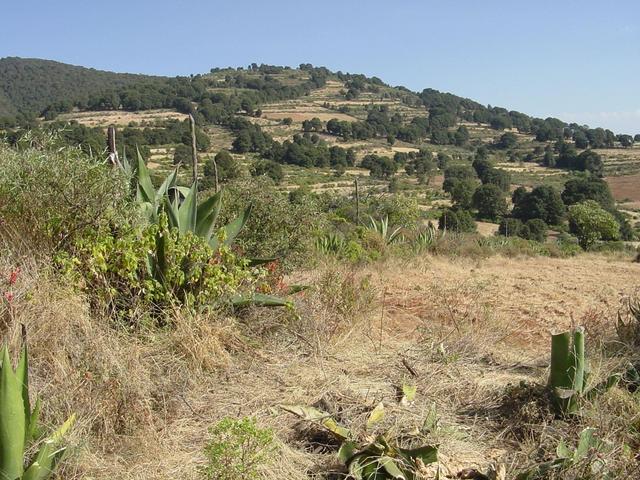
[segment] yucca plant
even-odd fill
[[[389,224],[388,215],[378,221],[371,216],[369,216],[369,223],[365,227],[370,231],[377,233],[382,240],[385,246],[390,244],[397,243],[403,240],[402,231],[401,227],[390,229]]]
[[[38,424],[40,409],[39,398],[32,410],[30,405],[28,378],[28,353],[26,345],[23,349],[16,370],[12,368],[7,347],[5,345],[2,356],[2,365],[0,369],[0,478],[14,480],[43,480],[49,477],[55,469],[65,451],[65,447],[60,447],[60,443],[63,437],[73,424],[75,419],[74,414],[57,430],[42,443],[40,449],[30,463],[26,453],[38,436]]]
[[[578,327],[572,332],[564,332],[552,336],[551,347],[551,361],[549,381],[554,405],[560,414],[573,414],[579,411],[581,399],[589,399],[600,393],[609,389],[618,383],[621,376],[617,374],[612,375],[604,382],[591,388],[587,388],[588,368],[585,356],[585,336],[583,327]]]

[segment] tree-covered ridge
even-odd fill
[[[106,89],[120,88],[144,81],[149,81],[160,78],[144,75],[117,73],[70,65],[49,60],[33,59],[26,59],[15,57],[0,58],[0,117],[21,114],[39,114],[50,105],[60,103],[88,102],[91,96]]]

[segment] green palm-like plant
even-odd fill
[[[44,480],[50,476],[65,452],[65,447],[60,448],[59,445],[63,437],[75,421],[75,415],[71,416],[63,425],[44,441],[32,462],[25,468],[27,461],[25,453],[37,437],[40,408],[39,398],[32,410],[30,405],[28,379],[28,352],[25,345],[16,369],[12,368],[7,347],[5,345],[2,356],[2,365],[0,369],[0,478],[15,480]]]

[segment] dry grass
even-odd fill
[[[158,121],[173,119],[182,120],[186,119],[188,115],[171,110],[160,109],[158,110],[150,110],[137,112],[119,111],[83,112],[76,112],[59,115],[56,120],[61,121],[65,121],[74,120],[84,125],[91,127],[106,127],[113,125],[123,127],[128,126],[130,122],[135,122],[139,124],[153,124]]]
[[[635,204],[640,204],[640,174],[634,174],[636,175],[631,175],[607,177],[606,180],[610,187],[614,197],[618,201],[632,200]]]
[[[282,404],[313,404],[333,414],[363,441],[385,431],[394,436],[418,435],[423,442],[439,443],[443,468],[453,474],[466,467],[486,468],[490,464],[525,458],[520,441],[510,431],[512,420],[503,409],[507,385],[543,380],[547,354],[548,331],[569,327],[573,319],[588,321],[591,331],[610,331],[620,297],[639,281],[640,265],[613,261],[604,257],[588,255],[567,260],[541,258],[511,259],[496,257],[481,261],[427,257],[407,261],[391,260],[355,270],[332,263],[294,274],[287,280],[315,286],[300,296],[296,313],[280,310],[249,310],[236,319],[175,313],[170,329],[133,333],[116,328],[107,319],[90,316],[84,299],[47,274],[47,270],[32,259],[24,260],[12,310],[1,311],[7,325],[4,334],[15,350],[19,342],[19,324],[27,325],[31,350],[33,388],[45,399],[45,424],[57,424],[74,411],[80,418],[70,442],[75,446],[63,472],[63,478],[197,479],[210,426],[224,417],[255,416],[261,426],[275,430],[281,453],[261,471],[264,479],[328,478],[325,473],[339,470],[334,457],[337,445],[318,429],[279,409]],[[372,430],[365,429],[367,414],[381,400],[385,405],[385,420]],[[398,388],[406,383],[416,385],[418,394],[411,406],[398,403]],[[18,262],[16,254],[0,257],[2,275]],[[630,409],[625,400],[613,396],[606,400],[616,412]],[[423,424],[435,409],[439,421],[425,431]],[[540,426],[531,430],[534,443],[547,431]]]

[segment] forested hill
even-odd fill
[[[21,114],[34,114],[39,115],[49,106],[60,103],[87,103],[92,95],[109,89],[120,88],[136,83],[162,78],[143,75],[117,73],[97,70],[48,60],[8,57],[0,59],[0,117]]]

